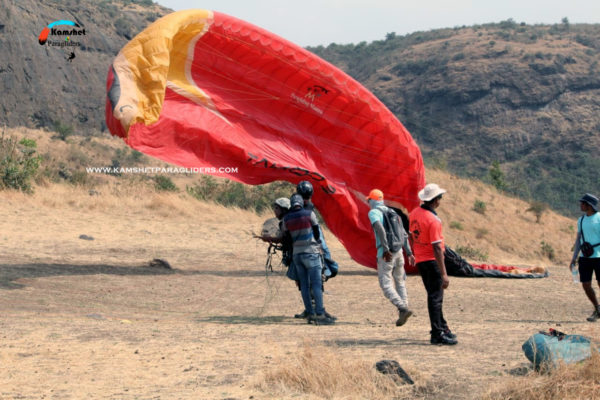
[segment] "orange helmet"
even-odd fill
[[[384,197],[382,191],[378,189],[374,189],[372,190],[371,190],[367,198],[371,200],[380,201],[382,201]]]

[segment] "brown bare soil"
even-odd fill
[[[456,347],[430,346],[425,290],[418,276],[408,276],[409,299],[415,314],[404,327],[396,328],[394,307],[381,295],[375,271],[356,264],[330,233],[325,233],[334,257],[341,266],[340,275],[326,284],[326,309],[339,318],[335,326],[313,326],[292,317],[303,309],[297,288],[281,273],[265,274],[266,245],[250,237],[268,216],[199,202],[185,193],[157,194],[148,186],[114,180],[97,186],[92,196],[87,188],[47,184],[30,195],[8,191],[0,192],[0,305],[0,399],[310,399],[331,398],[476,399],[526,371],[529,365],[520,346],[533,333],[553,327],[565,332],[600,337],[598,325],[584,321],[592,310],[579,285],[572,284],[567,267],[575,222],[548,211],[538,225],[525,202],[505,197],[481,183],[458,179],[440,171],[428,171],[428,178],[448,189],[441,211],[448,244],[474,247],[487,255],[490,263],[548,267],[551,276],[543,279],[473,279],[453,277],[445,296],[445,316],[460,342]],[[416,385],[398,387],[374,371],[374,364],[381,359],[396,359],[415,381]],[[542,239],[555,250],[555,261],[545,258],[539,249]],[[477,198],[488,205],[484,216],[471,210]],[[173,269],[150,266],[151,259],[165,259]]]

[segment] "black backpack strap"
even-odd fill
[[[586,242],[583,231],[582,223],[583,219],[583,215],[579,221],[581,236],[581,238],[584,244]],[[599,246],[600,246],[600,242],[595,244],[590,244],[592,248]]]

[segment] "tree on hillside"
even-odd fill
[[[489,170],[489,175],[492,183],[497,189],[502,190],[506,190],[507,186],[504,174],[502,170],[500,169],[500,165],[499,161],[495,160],[492,164]]]
[[[532,201],[534,202],[530,203],[530,207],[525,211],[527,212],[531,212],[535,215],[536,219],[536,223],[540,223],[542,215],[548,208],[548,207],[545,203],[538,201]]]

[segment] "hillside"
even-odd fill
[[[600,159],[595,153],[600,146],[600,25],[571,24],[566,20],[554,25],[528,25],[509,20],[499,23],[415,33],[401,37],[390,32],[384,40],[367,43],[308,48],[315,53],[343,69],[371,90],[407,127],[421,148],[428,166],[446,170],[464,177],[474,177],[490,182],[489,169],[495,162],[501,175],[496,181],[497,186],[524,199],[543,201],[563,213],[574,216],[578,196],[584,192],[600,193],[600,181],[594,171],[600,170]],[[4,89],[0,104],[0,125],[38,127],[88,134],[104,130],[105,79],[110,62],[127,40],[160,16],[171,11],[145,0],[78,1],[0,0],[0,51],[5,55],[0,62],[0,84]],[[80,37],[81,47],[75,49],[76,58],[68,62],[70,49],[38,45],[37,36],[46,23],[63,18],[70,18],[86,28],[86,35]]]
[[[509,20],[495,24],[420,32],[400,37],[390,32],[385,40],[346,46],[334,45],[309,49],[338,66],[360,81],[385,103],[407,127],[420,146],[428,165],[447,169],[462,176],[472,176],[489,180],[488,172],[494,161],[498,162],[503,173],[506,189],[523,197],[543,201],[564,212],[571,212],[578,196],[585,191],[600,193],[600,181],[596,173],[600,168],[600,159],[596,154],[600,144],[600,25],[570,25],[567,20],[552,26],[519,24]]]
[[[4,130],[4,137],[15,137],[17,142],[25,138],[35,142],[37,154],[41,156],[41,166],[36,176],[37,185],[34,189],[33,197],[44,196],[46,186],[67,193],[101,193],[111,198],[124,190],[135,198],[142,196],[134,193],[164,193],[180,199],[181,205],[173,209],[173,214],[184,210],[187,203],[196,203],[211,200],[227,205],[242,206],[251,210],[262,210],[257,206],[260,202],[292,193],[293,187],[285,185],[275,184],[252,187],[232,183],[223,179],[215,179],[199,174],[123,174],[119,176],[101,173],[89,172],[85,168],[111,166],[118,162],[120,166],[137,167],[165,167],[169,165],[130,150],[119,138],[109,137],[71,136],[64,140],[58,139],[56,134],[48,131],[20,128]],[[556,263],[563,264],[570,260],[570,251],[576,229],[574,220],[546,210],[537,223],[535,214],[528,210],[532,205],[517,198],[511,198],[491,186],[474,179],[460,178],[438,169],[428,169],[426,173],[428,181],[436,182],[448,190],[440,214],[446,225],[447,244],[460,252],[471,261],[536,266],[544,266]],[[59,209],[61,202],[71,203],[62,193],[53,201]],[[92,204],[102,203],[101,199],[91,195]],[[265,213],[270,217],[269,205],[265,203]],[[76,200],[77,208],[84,205]]]

